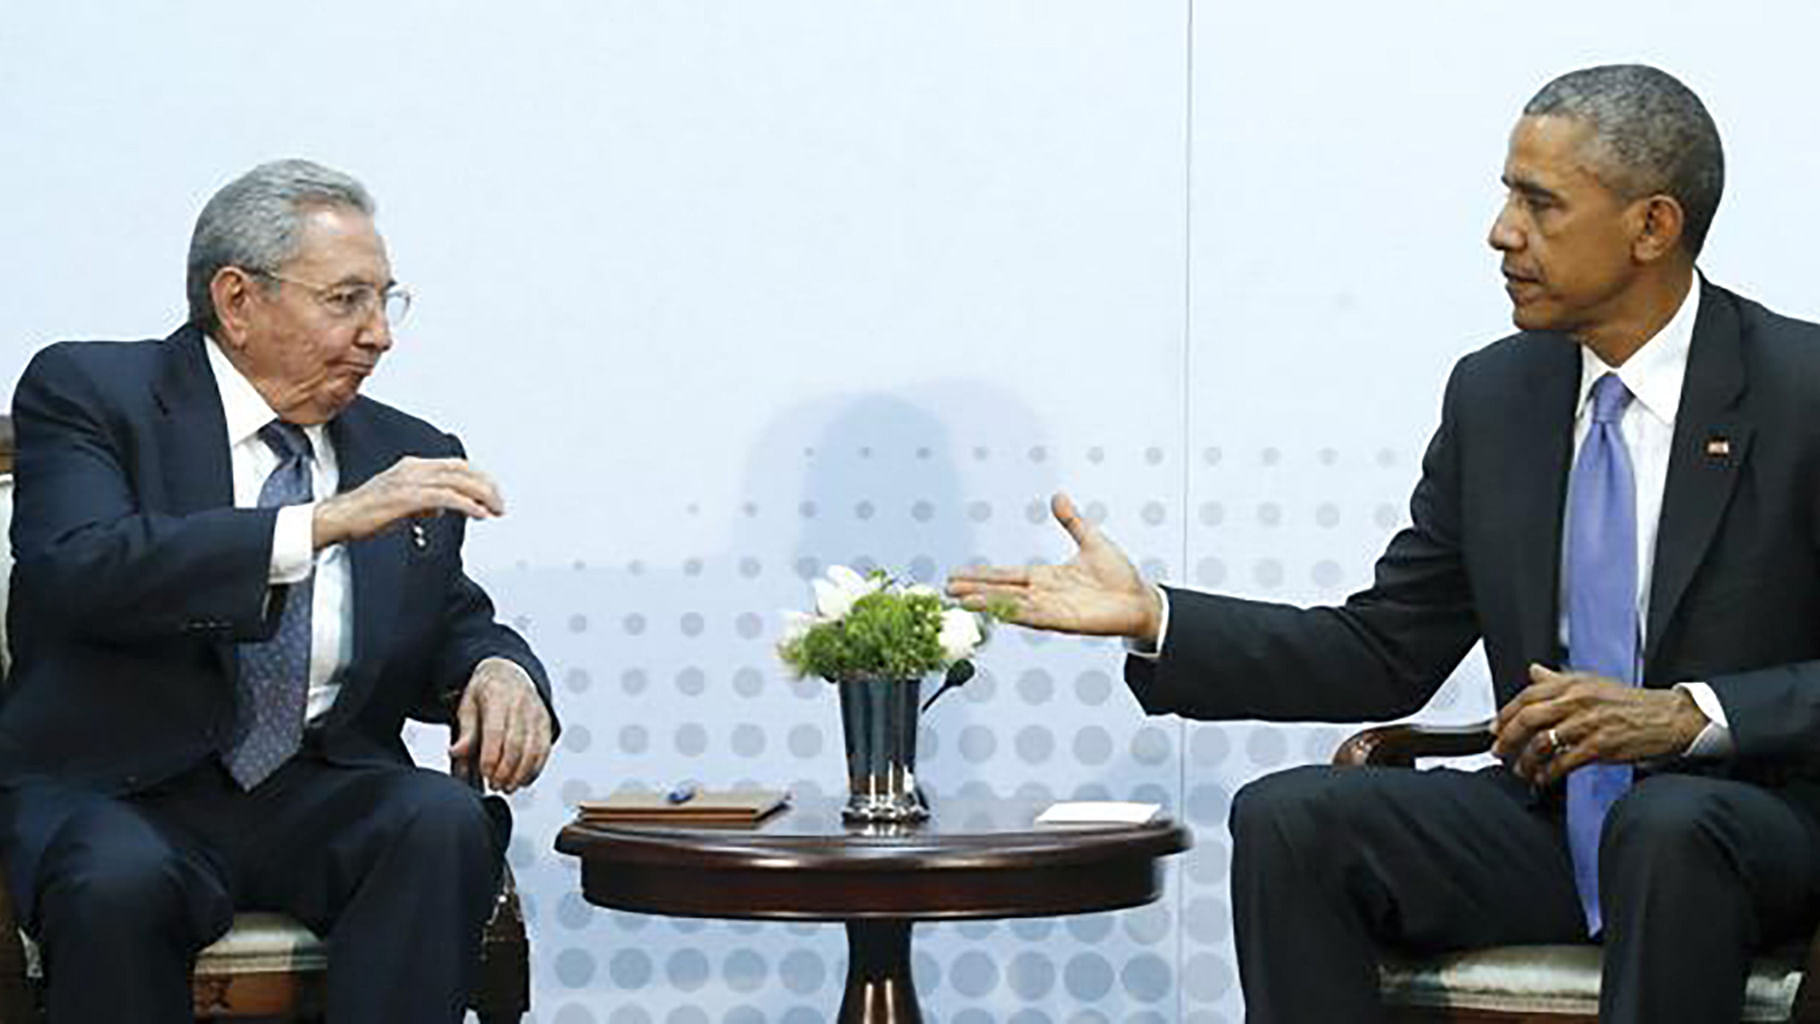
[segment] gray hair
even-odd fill
[[[1696,94],[1668,73],[1646,65],[1608,65],[1573,71],[1548,83],[1525,105],[1524,115],[1578,118],[1594,130],[1595,173],[1607,187],[1628,199],[1663,193],[1677,200],[1686,214],[1681,244],[1692,257],[1700,253],[1723,193],[1724,157],[1717,126]]]
[[[298,252],[303,216],[312,208],[327,206],[351,208],[371,217],[377,208],[364,186],[349,175],[300,158],[263,163],[218,190],[199,214],[189,248],[186,285],[190,322],[210,332],[220,328],[211,292],[211,282],[222,268],[231,266],[273,274]]]

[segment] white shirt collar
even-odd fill
[[[1703,281],[1696,274],[1686,297],[1672,319],[1620,367],[1610,368],[1588,347],[1582,345],[1582,375],[1575,419],[1584,414],[1593,384],[1606,373],[1616,373],[1641,407],[1664,424],[1672,427],[1677,416]]]
[[[222,404],[229,447],[234,448],[254,438],[260,429],[278,417],[253,385],[228,358],[217,341],[211,336],[205,335],[205,349]],[[314,453],[320,459],[325,451],[326,429],[321,424],[302,427],[314,447]]]

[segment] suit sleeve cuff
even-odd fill
[[[1154,588],[1159,596],[1161,610],[1159,618],[1157,639],[1154,645],[1129,638],[1125,642],[1127,651],[1130,655],[1150,661],[1156,661],[1161,657],[1167,640],[1170,617],[1170,603],[1167,590],[1158,584]]]
[[[1730,756],[1736,750],[1723,705],[1710,685],[1704,682],[1677,683],[1675,688],[1689,694],[1709,722],[1684,752],[1684,756],[1695,758],[1721,758]]]
[[[313,516],[315,507],[313,503],[287,506],[279,509],[276,516],[268,581],[269,585],[281,585],[299,582],[311,576],[314,565]]]

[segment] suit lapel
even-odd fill
[[[153,387],[154,397],[162,415],[155,425],[155,451],[159,454],[166,491],[166,511],[179,516],[232,505],[234,500],[231,460],[220,392],[209,365],[202,331],[188,324],[166,339],[164,367]],[[211,645],[230,688],[237,685],[238,666],[232,643],[220,642]]]
[[[185,326],[164,342],[167,352],[163,371],[154,386],[155,398],[163,414],[157,425],[157,440],[171,512],[180,515],[233,504],[233,483],[224,412],[217,387],[207,361],[202,333],[194,326]]]
[[[366,668],[376,667],[382,660],[383,639],[391,634],[391,624],[401,596],[402,575],[407,555],[402,531],[389,528],[372,537],[347,544],[352,588],[353,645],[348,685],[362,688],[368,683]],[[335,449],[339,472],[339,492],[352,491],[393,462],[394,451],[382,441],[363,400],[358,400],[328,424],[329,436]],[[337,707],[358,707],[358,700],[337,700]]]
[[[1558,611],[1561,529],[1581,365],[1579,345],[1558,334],[1537,334],[1531,344],[1533,353],[1519,381],[1509,419],[1508,485],[1495,500],[1505,505],[1504,521],[1509,532],[1508,547],[1520,621],[1523,658],[1553,664],[1558,658]]]
[[[1657,540],[1646,633],[1645,679],[1667,626],[1708,549],[1735,488],[1755,427],[1739,406],[1745,383],[1740,325],[1730,294],[1702,281],[1701,304],[1693,333],[1681,401],[1674,429]]]

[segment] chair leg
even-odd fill
[[[501,887],[492,918],[486,927],[482,943],[479,987],[469,1004],[483,1024],[520,1021],[529,1007],[529,950],[522,912],[511,873],[508,866],[502,876]]]

